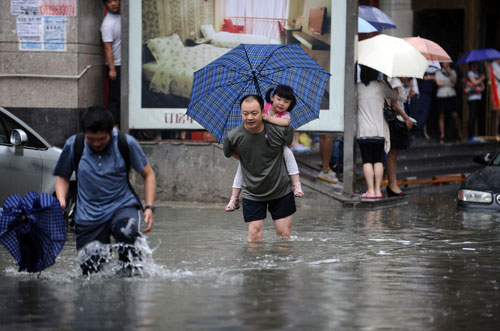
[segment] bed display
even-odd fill
[[[209,39],[211,44],[218,47],[234,48],[241,44],[276,44],[280,42],[272,39],[265,36],[260,35],[239,33],[221,32],[215,32],[213,27],[210,23],[209,25],[203,25],[200,27],[203,37]]]
[[[151,52],[156,61],[143,64],[143,69],[144,75],[150,82],[150,89],[154,92],[177,95],[182,97],[189,98],[191,93],[192,84],[195,72],[216,59],[230,50],[229,48],[221,48],[211,45],[203,44],[192,47],[185,47],[177,34],[167,37],[160,37],[151,39],[147,42],[147,46]]]

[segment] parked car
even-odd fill
[[[460,188],[458,194],[458,209],[465,210],[471,210],[484,211],[488,210],[493,211],[500,211],[500,152],[498,152],[492,157],[490,153],[489,153],[481,157],[475,157],[474,161],[484,166],[474,171],[465,179]]]
[[[12,194],[16,193],[22,196],[30,191],[42,192],[46,193],[55,194],[55,187],[56,177],[52,173],[62,149],[53,146],[49,143],[34,130],[21,120],[5,109],[0,106],[0,209],[6,198]],[[68,194],[67,203],[65,214],[68,224],[73,222],[72,221],[76,203],[76,183],[73,177]]]

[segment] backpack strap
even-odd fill
[[[130,182],[130,178],[129,177],[131,165],[130,158],[130,153],[129,146],[127,140],[126,134],[125,134],[120,131],[118,131],[118,147],[126,166],[127,174],[127,179],[128,185],[131,191],[135,197],[141,209],[141,211],[144,211],[144,208],[140,199]]]
[[[74,143],[74,160],[75,174],[76,178],[78,174],[78,169],[79,163],[83,153],[84,145],[84,134],[85,133],[81,132],[76,135]]]

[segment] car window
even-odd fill
[[[500,165],[500,153],[498,153],[492,163],[492,165],[493,165],[497,166]]]
[[[0,144],[5,144],[10,145],[10,135],[12,130],[17,129],[22,129],[27,134],[28,138],[28,142],[24,146],[28,147],[37,148],[46,148],[46,146],[29,131],[22,126],[18,123],[3,113],[0,113]]]

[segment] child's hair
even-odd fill
[[[291,101],[289,108],[286,110],[290,113],[296,104],[296,98],[294,94],[293,90],[290,86],[286,85],[279,85],[275,88],[272,88],[267,91],[265,99],[267,103],[271,103],[271,96],[278,95],[279,97],[287,99]]]

